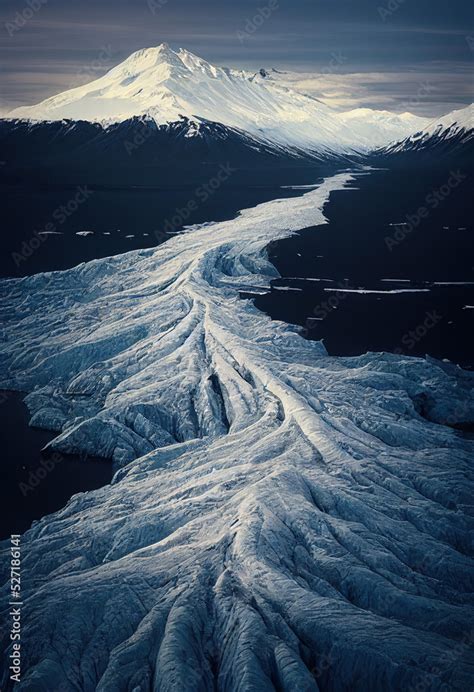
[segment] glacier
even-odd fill
[[[241,212],[234,220],[191,227],[160,246],[82,264],[70,270],[2,281],[0,387],[25,392],[32,424],[57,431],[50,448],[66,452],[83,451],[113,459],[116,470],[111,486],[73,496],[63,509],[34,523],[22,538],[23,602],[22,682],[14,687],[24,692],[208,691],[470,690],[474,681],[472,567],[472,440],[455,429],[474,420],[473,374],[447,362],[380,353],[345,358],[329,356],[322,343],[304,340],[297,327],[269,319],[239,294],[266,290],[278,274],[265,253],[269,242],[325,222],[324,207],[330,195],[353,179],[351,172],[342,172],[298,197],[269,202]],[[2,584],[9,577],[2,560]],[[6,672],[1,689],[9,689]]]

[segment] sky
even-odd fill
[[[338,109],[362,106],[435,116],[473,102],[474,22],[474,4],[467,0],[301,0],[79,0],[3,0],[0,9],[0,115],[19,105],[29,105],[67,89],[92,81],[136,50],[168,42],[174,48],[183,47],[216,64],[251,70],[272,67],[301,74],[290,77],[295,86],[324,100]]]

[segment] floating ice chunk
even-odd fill
[[[280,189],[301,190],[308,190],[317,189],[318,185],[284,185],[280,187],[282,188]]]
[[[336,288],[328,287],[323,289],[324,291],[329,292],[343,293],[366,294],[374,294],[387,295],[405,293],[411,293],[430,292],[430,289],[425,288],[399,289],[382,290],[368,289],[360,289],[340,288]]]
[[[434,284],[432,285],[443,286],[463,286],[474,285],[474,281],[435,281],[430,283]]]
[[[325,282],[334,283],[333,279],[324,278],[302,277],[285,277],[287,281],[288,280],[294,280],[312,282]]]

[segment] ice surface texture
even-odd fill
[[[89,262],[70,270],[2,282],[2,347],[0,387],[25,390],[34,423],[58,430],[53,448],[110,456],[119,467],[111,486],[74,496],[63,510],[40,520],[23,537],[23,681],[14,690],[41,692],[321,690],[471,690],[474,666],[467,652],[473,636],[471,537],[472,443],[447,425],[473,421],[472,375],[448,363],[384,354],[347,358],[329,357],[320,343],[304,340],[293,327],[268,319],[238,292],[263,287],[277,274],[264,253],[269,242],[325,220],[321,210],[331,190],[342,188],[350,176],[342,173],[299,198],[272,201],[241,213],[235,220],[196,227],[157,248]]]

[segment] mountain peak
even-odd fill
[[[474,130],[474,103],[473,103],[461,109],[454,110],[444,116],[433,119],[426,131],[435,131],[448,129],[450,128],[457,129]]]
[[[89,83],[54,96],[35,106],[16,109],[9,116],[39,120],[59,120],[66,118],[77,120],[99,121],[103,123],[120,122],[136,116],[146,116],[153,119],[159,125],[178,121],[183,117],[213,121],[234,129],[239,129],[261,140],[282,145],[323,152],[358,151],[384,144],[419,130],[428,122],[419,118],[416,123],[407,122],[395,114],[382,114],[372,111],[369,125],[366,114],[356,117],[337,113],[328,106],[309,96],[278,84],[272,77],[275,71],[263,68],[252,77],[247,72],[215,66],[183,48],[173,49],[167,42],[156,46],[138,50],[101,77]]]
[[[401,153],[427,151],[436,152],[436,147],[443,146],[449,141],[453,147],[459,144],[464,145],[474,142],[474,103],[465,107],[451,112],[445,115],[432,120],[423,128],[419,128],[416,132],[405,138],[394,142],[382,149],[382,153]],[[470,148],[469,154],[473,153]]]
[[[183,79],[196,77],[200,74],[208,77],[215,78],[219,76],[223,77],[229,74],[229,71],[215,67],[203,59],[183,48],[175,49],[171,48],[168,43],[163,43],[157,46],[139,50],[133,53],[121,63],[107,73],[102,79],[109,77],[113,79],[125,79],[135,76],[146,75],[148,80],[155,79],[157,84],[171,78]]]
[[[179,61],[178,53],[171,48],[168,43],[163,43],[154,47],[150,47],[138,50],[133,53],[121,63],[108,72],[113,75],[121,71],[132,71],[137,73],[160,65],[164,63],[177,65]]]
[[[175,51],[171,48],[169,44],[164,42],[156,46],[151,46],[147,48],[143,48],[136,51],[129,56],[126,60],[135,59],[147,58],[148,57],[155,58],[159,56],[164,56],[172,54],[175,55]]]

